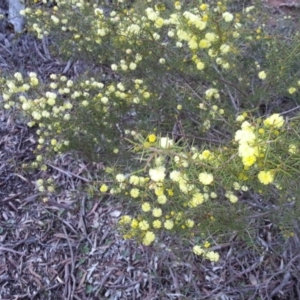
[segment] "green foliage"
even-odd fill
[[[48,37],[52,40],[52,51],[64,59],[78,60],[101,67],[105,71],[98,74],[87,72],[75,78],[68,78],[60,74],[52,74],[47,82],[41,82],[33,72],[27,78],[18,72],[4,84],[3,99],[5,109],[18,108],[29,120],[28,126],[37,126],[38,141],[36,165],[45,168],[42,163],[50,154],[74,150],[97,162],[105,160],[115,165],[107,175],[115,183],[110,186],[103,184],[99,191],[119,196],[140,209],[136,216],[123,216],[120,221],[120,228],[126,238],[136,238],[147,246],[164,233],[181,235],[182,239],[203,244],[194,246],[194,252],[213,261],[218,260],[218,254],[206,249],[205,235],[216,234],[222,235],[232,231],[246,230],[247,224],[244,220],[249,208],[238,201],[254,191],[258,193],[278,195],[276,203],[284,205],[287,197],[298,202],[295,180],[299,175],[298,164],[300,160],[298,116],[286,121],[278,104],[285,102],[298,106],[299,70],[299,34],[287,38],[269,30],[268,26],[262,23],[266,19],[257,6],[238,9],[233,2],[227,5],[221,2],[206,4],[199,1],[138,1],[133,3],[129,1],[95,2],[62,0],[49,7],[34,6],[23,11],[28,21],[28,29],[40,39]],[[39,191],[44,191],[43,182],[38,182]]]

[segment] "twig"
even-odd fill
[[[46,37],[43,37],[42,42],[44,52],[48,60],[49,59],[50,61],[51,57],[49,51],[47,48],[46,43],[47,42],[45,38]]]
[[[47,165],[58,171],[63,173],[69,177],[70,179],[73,176],[85,182],[91,182],[91,180],[85,178],[79,175],[73,173],[69,171],[66,171],[49,163],[47,163]]]
[[[300,109],[300,106],[298,106],[296,107],[291,109],[280,113],[280,115],[283,115],[294,111],[298,109]]]
[[[25,252],[23,252],[15,251],[15,250],[0,246],[0,251],[5,251],[14,253],[22,256],[25,255]]]
[[[69,277],[73,278],[72,279],[72,284],[71,297],[70,295],[69,299],[73,299],[74,298],[74,294],[76,286],[75,287],[76,282],[74,274],[75,265],[74,256],[73,250],[67,233],[66,230],[65,226],[63,224],[63,230],[64,232],[69,246],[71,258],[71,273]]]

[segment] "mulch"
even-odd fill
[[[35,128],[28,128],[15,110],[7,111],[0,109],[0,299],[79,299],[141,299],[145,300],[186,299],[300,299],[300,229],[295,225],[294,236],[283,242],[275,235],[270,234],[262,235],[258,232],[255,247],[251,247],[244,242],[237,239],[234,233],[230,242],[212,247],[222,255],[219,263],[211,263],[194,256],[189,249],[182,246],[176,237],[168,238],[153,247],[144,247],[130,240],[123,240],[116,229],[116,224],[123,210],[117,200],[111,197],[104,197],[96,193],[86,193],[86,183],[101,177],[105,163],[96,165],[85,161],[69,153],[58,156],[48,163],[48,171],[42,172],[28,167],[34,159],[36,140]],[[44,81],[52,73],[63,73],[73,78],[91,66],[87,66],[82,62],[64,62],[50,55],[47,40],[38,41],[28,33],[16,35],[5,20],[0,23],[0,69],[4,77],[17,71],[28,72],[36,72]],[[45,181],[51,179],[57,187],[55,193],[41,193],[37,190],[35,182],[41,178]],[[281,241],[285,246],[280,248],[276,247]],[[269,223],[264,228],[268,232]]]

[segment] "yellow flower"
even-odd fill
[[[207,32],[205,36],[206,40],[208,40],[209,42],[213,42],[217,40],[217,35],[214,33],[208,32],[208,34]]]
[[[204,185],[208,185],[212,183],[214,179],[212,174],[210,174],[206,172],[203,172],[199,174],[199,179],[200,183],[202,183]]]
[[[167,230],[171,230],[173,228],[174,224],[175,223],[171,220],[167,220],[164,222],[164,226]]]
[[[158,229],[161,228],[162,224],[160,220],[154,220],[152,224],[154,226],[152,227]]]
[[[138,220],[134,219],[131,221],[131,227],[134,229],[138,228],[139,224]]]
[[[196,66],[198,70],[203,70],[205,68],[205,64],[203,62],[199,61],[198,61]]]
[[[173,181],[178,182],[180,180],[181,176],[182,176],[180,172],[176,170],[173,170],[170,174],[170,179]]]
[[[294,144],[290,144],[289,147],[288,152],[292,154],[295,154],[297,151],[297,146]]]
[[[206,4],[201,4],[200,7],[201,10],[204,11],[208,8],[208,5]]]
[[[205,150],[199,155],[199,159],[202,160],[208,160],[211,155],[211,152],[209,150]]]
[[[119,223],[120,224],[122,225],[131,223],[132,219],[129,215],[125,215],[121,217]]]
[[[155,24],[155,27],[160,28],[164,25],[164,20],[160,17],[158,18],[157,18],[154,24]]]
[[[143,239],[143,244],[146,246],[150,245],[155,239],[155,234],[153,232],[149,231],[147,231]]]
[[[163,205],[164,204],[167,202],[167,197],[164,195],[160,195],[157,197],[157,201],[158,203]]]
[[[151,134],[148,136],[148,140],[150,143],[154,143],[155,142],[157,138],[155,134]]]
[[[144,231],[148,230],[149,226],[149,223],[145,220],[141,220],[143,221],[139,222],[139,229]]]
[[[139,196],[139,190],[136,188],[132,188],[134,189],[131,189],[130,193],[131,197],[136,198]]]
[[[211,262],[216,262],[218,261],[220,257],[218,253],[211,251],[210,251],[205,254],[205,258],[209,259]]]
[[[174,142],[174,140],[167,137],[161,137],[160,140],[160,147],[164,149],[169,148],[171,148],[173,146]]]
[[[192,228],[194,225],[194,221],[190,219],[186,220],[185,224],[188,228]]]
[[[120,182],[124,182],[126,178],[125,177],[123,174],[117,174],[116,177],[117,182],[122,183]]]
[[[203,49],[208,48],[212,45],[211,44],[207,39],[201,39],[199,43],[199,47]]]
[[[293,94],[298,90],[294,87],[290,87],[288,90],[289,94]]]
[[[209,248],[210,246],[210,244],[207,240],[204,244],[204,248]]]
[[[152,211],[153,216],[158,218],[159,217],[162,215],[162,210],[159,208],[154,208]]]
[[[155,234],[151,231],[147,231],[143,239],[143,243],[145,246],[149,246],[155,239]]]
[[[165,175],[165,169],[166,171],[165,167],[161,166],[159,166],[157,167],[149,170],[149,175],[151,179],[152,180],[156,182],[161,181],[163,181],[165,177],[166,173]]]
[[[262,80],[265,80],[267,76],[265,71],[262,71],[258,73],[258,77]]]
[[[222,54],[225,54],[229,52],[230,50],[230,46],[226,44],[222,44],[220,47],[220,50]]]
[[[151,210],[151,206],[149,202],[144,202],[142,205],[142,210],[145,212],[149,212]]]
[[[134,62],[131,62],[129,65],[129,69],[131,70],[135,70],[137,66]]]
[[[206,251],[199,246],[197,245],[193,247],[193,252],[197,255],[203,255],[205,252]]]
[[[236,117],[238,118],[234,119],[238,122],[243,122],[245,119],[246,118],[242,115],[240,115]]]
[[[132,175],[131,177],[130,175],[129,183],[134,185],[138,185],[140,181],[138,176],[134,175]]]
[[[108,186],[105,184],[104,184],[100,187],[100,191],[103,193],[107,192],[108,190]]]
[[[195,193],[194,195],[193,193],[192,201],[191,199],[188,203],[188,205],[191,207],[197,207],[197,206],[202,204],[204,201],[204,196],[200,193]]]
[[[15,78],[20,82],[24,81],[23,80],[22,74],[20,72],[16,72],[14,75]]]
[[[238,201],[238,197],[236,195],[232,194],[229,196],[229,201],[232,203],[236,203]]]
[[[272,115],[265,120],[264,121],[264,125],[269,127],[272,126],[276,128],[281,128],[284,124],[284,118],[278,114],[274,114]]]
[[[258,178],[261,183],[265,185],[267,185],[273,182],[274,180],[274,173],[271,171],[260,171],[258,175]]]
[[[249,156],[244,156],[242,159],[244,166],[250,167],[251,166],[256,162],[256,157],[253,155]]]
[[[222,16],[226,23],[227,22],[231,22],[233,19],[233,15],[232,14],[228,12],[224,12],[222,15]]]
[[[181,5],[180,1],[176,1],[174,4],[176,10],[180,10],[181,9]]]

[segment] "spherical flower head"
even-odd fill
[[[268,127],[270,127],[281,128],[284,124],[284,118],[278,114],[276,114],[278,113],[274,114],[269,117],[265,120],[264,121],[264,125]]]
[[[289,94],[293,94],[298,90],[294,87],[290,87],[288,90]]]
[[[262,71],[258,73],[258,77],[262,80],[265,80],[267,76],[265,71]]]
[[[107,96],[106,98],[105,96],[100,99],[100,100],[103,104],[107,104],[109,100]]]
[[[135,70],[137,66],[136,63],[132,62],[129,64],[129,69],[131,70]]]
[[[190,219],[186,220],[185,224],[188,228],[192,228],[194,225],[194,221]]]
[[[15,78],[20,82],[24,81],[23,80],[23,77],[21,73],[20,72],[16,72],[14,75]]]
[[[50,98],[47,100],[47,104],[51,106],[54,106],[56,102],[56,100],[52,98]]]
[[[196,65],[196,68],[201,71],[202,70],[205,68],[205,64],[203,62],[199,61],[198,61]]]
[[[133,34],[139,34],[140,30],[140,26],[136,24],[134,24],[130,25],[127,29],[127,32]]]
[[[211,192],[210,197],[210,198],[215,199],[217,198],[217,194],[215,192]]]
[[[130,194],[132,198],[138,198],[139,194],[139,189],[135,188],[133,188],[132,190],[131,188]]]
[[[176,10],[180,10],[181,9],[181,5],[180,1],[176,1],[174,4],[174,6]]]
[[[153,226],[153,228],[157,229],[161,228],[162,224],[160,220],[154,220],[152,224]]]
[[[238,115],[240,116],[237,116],[236,121],[239,122],[243,122],[245,119],[246,118],[242,115]]]
[[[100,188],[100,192],[104,193],[108,191],[108,186],[106,184],[102,184],[102,186]]]
[[[164,181],[165,175],[166,177],[165,171],[166,171],[165,167],[161,166],[159,166],[155,168],[149,170],[149,175],[152,181],[159,182],[160,182]]]
[[[171,180],[175,182],[179,182],[179,181],[182,176],[181,172],[176,170],[173,170],[170,174],[170,176],[169,174]]]
[[[213,181],[214,180],[213,175],[206,172],[203,172],[199,174],[199,179],[200,183],[202,183],[204,185],[210,185]]]
[[[238,130],[235,134],[235,141],[237,141],[241,144],[248,144],[246,145],[252,144],[254,143],[256,139],[256,134],[249,130]]]
[[[168,230],[171,230],[174,226],[174,222],[171,220],[166,220],[164,223],[164,228]]]
[[[232,14],[228,12],[224,12],[222,15],[222,16],[226,23],[227,22],[231,22],[233,19],[233,15]]]
[[[273,182],[274,180],[274,173],[271,171],[260,171],[258,175],[258,178],[261,183],[265,185],[267,185]]]
[[[155,142],[157,138],[155,134],[151,134],[148,136],[148,140],[150,143],[154,143]]]
[[[113,71],[117,71],[118,67],[116,64],[112,64],[111,67],[111,68]]]
[[[256,156],[252,155],[248,156],[243,156],[242,161],[244,165],[245,166],[249,167],[253,165],[256,161]]]
[[[161,137],[160,140],[160,147],[164,149],[168,149],[172,147],[174,143],[174,140],[169,138],[170,137]]]
[[[136,229],[138,228],[139,224],[138,220],[136,219],[132,219],[131,224],[131,228]]]
[[[294,144],[290,144],[288,150],[289,153],[294,154],[297,152],[297,146]]]
[[[157,202],[162,205],[166,203],[167,201],[167,197],[164,195],[159,195],[157,198]]]
[[[205,34],[205,39],[209,41],[210,42],[215,42],[217,39],[217,35],[214,33],[209,32]]]
[[[138,226],[140,230],[146,231],[146,229],[147,231],[149,227],[149,223],[145,220],[141,220],[143,221],[140,221]]]
[[[220,98],[220,96],[217,89],[213,88],[209,88],[211,89],[206,90],[205,95],[206,98],[210,100],[211,99],[213,98],[218,99]]]
[[[145,212],[149,212],[151,210],[151,206],[149,202],[144,202],[142,205],[142,210]]]
[[[220,50],[222,54],[225,54],[229,52],[230,50],[230,46],[226,44],[222,44],[220,47]]]
[[[121,174],[117,174],[116,177],[117,182],[121,183],[125,181],[126,178],[125,175]]]
[[[209,150],[205,150],[199,155],[199,159],[202,160],[208,160],[211,156],[211,152]]]
[[[198,44],[196,40],[195,39],[191,39],[190,41],[189,39],[188,45],[191,50],[196,50],[198,48]]]
[[[158,17],[155,21],[155,23],[154,24],[156,28],[161,28],[164,24],[164,19],[160,17]]]
[[[200,255],[199,256],[204,254],[205,252],[206,251],[199,246],[200,245],[196,245],[193,247],[193,251],[196,255]]]
[[[153,232],[149,231],[147,231],[144,237],[142,242],[145,246],[149,246],[155,239],[155,234]]]
[[[230,202],[232,203],[236,203],[238,201],[238,197],[232,193],[230,193],[229,197],[228,197]]]
[[[188,203],[189,206],[192,207],[197,207],[197,206],[202,204],[204,202],[204,198],[203,194],[196,192],[198,193],[194,193],[192,198]]]
[[[120,225],[129,224],[132,222],[132,218],[128,215],[125,215],[120,218],[119,223]]]
[[[218,261],[220,257],[218,253],[211,251],[210,251],[205,254],[205,258],[206,258],[212,262],[216,262]]]
[[[140,182],[140,180],[138,176],[134,175],[132,175],[131,177],[130,175],[129,183],[133,185],[138,185]]]
[[[159,208],[154,208],[152,211],[153,216],[157,218],[159,218],[162,214],[162,210]]]
[[[210,41],[209,41],[206,39],[201,39],[199,43],[199,47],[203,49],[209,48],[211,45]]]

